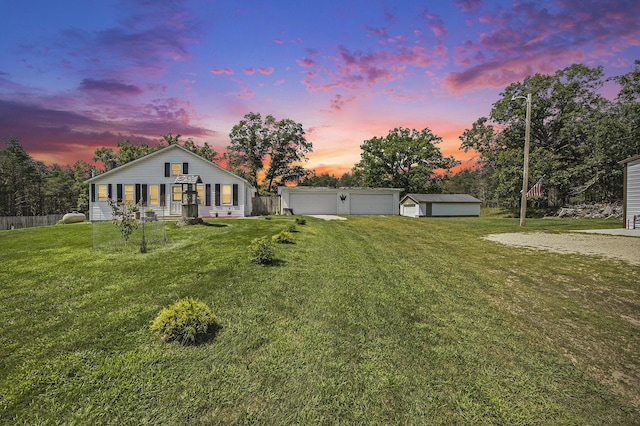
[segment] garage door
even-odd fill
[[[327,194],[299,194],[291,193],[289,199],[289,204],[293,211],[293,213],[297,215],[302,214],[329,214],[333,215],[337,214],[337,197],[335,193]]]
[[[394,205],[394,199],[393,194],[352,194],[351,199],[351,215],[392,215],[397,213],[398,206]]]

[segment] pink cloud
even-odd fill
[[[243,69],[243,71],[246,75],[250,75],[250,76],[254,74],[255,73],[255,69],[253,68],[247,68]]]
[[[273,73],[274,72],[274,68],[272,67],[259,67],[258,70],[258,72],[265,75],[269,75]]]
[[[493,87],[498,88],[537,72],[553,72],[559,68],[590,58],[601,58],[611,56],[626,47],[640,45],[640,21],[636,18],[640,13],[640,3],[623,1],[611,2],[588,2],[577,0],[562,0],[554,10],[535,3],[517,2],[509,9],[501,9],[496,13],[490,13],[478,18],[478,22],[490,25],[491,29],[478,37],[476,41],[468,40],[454,47],[454,63],[466,67],[461,71],[447,73],[444,86],[455,92],[482,87]],[[475,3],[467,1],[458,1],[457,7],[471,7]]]
[[[354,102],[357,98],[357,96],[350,94],[344,97],[340,94],[336,94],[330,101],[330,108],[335,111],[341,111],[345,105]]]
[[[220,75],[224,74],[229,75],[233,75],[234,73],[232,69],[228,68],[221,68],[219,69],[211,69],[210,72],[215,75]]]
[[[318,63],[308,58],[304,58],[302,59],[297,59],[296,62],[301,66],[306,68],[310,68],[318,66]]]
[[[285,80],[284,79],[280,79],[276,81],[273,84],[273,86],[280,86],[284,84],[285,82]]]
[[[464,12],[474,12],[478,10],[482,5],[482,1],[480,0],[456,0],[455,2],[454,0],[454,5],[459,9]]]
[[[281,39],[274,39],[273,42],[277,44],[282,44],[285,42]]]

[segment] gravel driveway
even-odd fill
[[[494,234],[486,235],[485,239],[508,245],[561,253],[574,253],[608,257],[622,260],[634,265],[640,265],[640,238],[599,234],[565,233],[558,234],[550,233],[535,232],[533,233],[514,233]]]

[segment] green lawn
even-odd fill
[[[640,267],[610,260],[508,247],[480,238],[490,233],[519,231],[518,218],[456,218],[350,217],[346,222],[310,219],[294,234],[297,244],[276,246],[277,266],[262,267],[251,264],[247,247],[253,238],[273,235],[295,221],[291,216],[245,220],[221,219],[209,222],[219,226],[166,227],[167,245],[152,245],[144,255],[133,247],[92,251],[92,226],[81,224],[0,232],[0,423],[5,424],[453,424],[595,424],[626,425],[640,423]],[[160,342],[149,331],[149,324],[160,309],[187,295],[209,304],[223,327],[215,339],[193,348]],[[619,226],[616,221],[528,219],[526,230],[555,232],[570,229]]]

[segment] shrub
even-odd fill
[[[289,232],[284,230],[280,232],[279,233],[272,236],[272,240],[276,243],[281,244],[293,244],[294,240],[293,235]]]
[[[202,340],[210,334],[215,333],[218,327],[215,316],[207,305],[190,297],[185,297],[167,308],[163,308],[151,324],[150,329],[164,341],[177,341],[184,345],[194,344]]]
[[[275,254],[272,242],[266,237],[260,237],[262,238],[257,238],[252,241],[249,248],[250,248],[251,261],[256,264],[261,265],[267,265],[273,263],[275,259]]]
[[[306,225],[306,219],[302,218],[297,218],[295,219],[296,223],[297,224],[302,225]]]
[[[295,224],[290,224],[287,229],[288,232],[297,232],[297,229]]]

